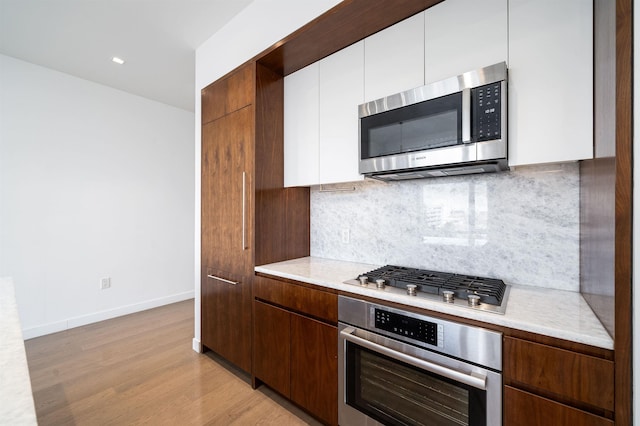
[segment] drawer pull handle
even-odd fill
[[[243,252],[247,248],[246,243],[246,172],[243,171],[242,178],[242,248]]]
[[[230,284],[235,285],[239,284],[239,282],[228,280],[223,278],[208,274],[207,276],[208,278],[224,282]]]

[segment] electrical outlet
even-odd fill
[[[107,289],[111,287],[110,277],[104,277],[106,278],[101,278],[100,283],[100,289],[103,290]]]
[[[347,244],[350,242],[350,233],[349,229],[342,229],[341,234],[342,243]]]

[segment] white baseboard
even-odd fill
[[[77,327],[142,311],[194,298],[194,290],[189,291],[155,299],[98,312],[71,318],[64,320],[23,329],[23,337],[25,340]]]
[[[201,341],[193,337],[192,343],[192,347],[194,351],[198,353],[203,353]]]

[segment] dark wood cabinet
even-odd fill
[[[504,416],[503,425],[531,426],[568,425],[585,426],[613,426],[614,422],[610,420],[570,406],[524,391],[509,386],[505,386],[504,391]]]
[[[337,424],[338,396],[338,375],[337,348],[338,332],[336,327],[296,314],[291,314],[291,400],[315,415],[327,424]]]
[[[291,334],[290,319],[291,315],[289,311],[258,301],[254,301],[254,363],[253,374],[272,388],[284,396],[290,397],[291,384],[290,363]]]
[[[251,288],[249,284],[232,275],[225,275],[230,282],[222,281],[212,273],[216,271],[209,270],[209,274],[202,279],[201,288],[201,338],[202,344],[247,372],[251,371]]]
[[[254,377],[291,400],[327,424],[337,424],[338,375],[337,353],[337,315],[337,294],[314,289],[304,286],[256,276],[254,290]]]
[[[202,131],[202,233],[201,231],[203,265],[223,274],[250,275],[251,269],[251,200],[250,196],[252,177],[251,157],[253,108],[249,106],[204,125]]]
[[[547,425],[551,424],[602,425],[612,425],[614,405],[614,363],[609,360],[588,354],[513,337],[504,336],[504,363],[503,368],[504,386],[504,425]]]
[[[247,372],[251,371],[251,285],[252,255],[251,199],[253,168],[253,137],[254,109],[240,90],[230,90],[229,79],[214,84],[203,91],[208,97],[203,96],[201,196],[201,275],[201,341],[204,346],[214,351]],[[251,67],[247,67],[238,73],[244,76],[251,74]],[[204,123],[205,114],[214,119]],[[221,110],[217,112],[212,110],[221,106]]]
[[[247,372],[252,372],[252,284],[255,265],[309,255],[309,188],[283,189],[283,152],[282,127],[283,77],[254,62],[249,62],[202,90],[201,249],[201,341],[205,349],[211,349]]]
[[[254,78],[253,67],[249,66],[244,66],[225,78],[217,81],[203,89],[201,95],[201,100],[202,124],[205,124],[253,103],[254,93]]]
[[[257,276],[254,282],[254,298],[266,301],[272,304],[286,307],[290,310],[309,317],[315,318],[330,324],[337,325],[338,319],[338,315],[337,294],[329,291],[320,290],[303,285],[294,284],[262,276]]]

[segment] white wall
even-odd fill
[[[0,55],[0,275],[13,277],[25,339],[187,298],[193,297],[193,220],[194,214],[193,113],[132,95],[52,70]],[[111,289],[99,290],[100,277],[111,277]]]
[[[201,138],[200,132],[201,118],[200,91],[209,84],[279,41],[340,2],[342,0],[314,0],[310,1],[290,0],[254,0],[251,4],[197,49],[196,58],[195,155],[196,202],[195,207],[195,262],[194,266],[196,303],[195,304],[195,327],[194,350],[199,350],[200,328],[200,314],[200,190]]]

